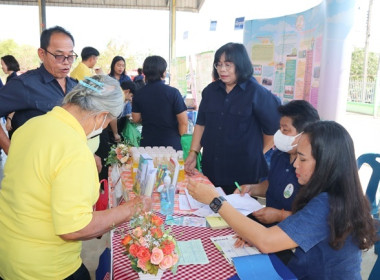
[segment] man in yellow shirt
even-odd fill
[[[82,80],[86,77],[91,77],[93,74],[91,69],[93,69],[97,62],[99,54],[98,50],[92,47],[86,47],[82,49],[81,56],[82,60],[75,69],[71,72],[70,77],[77,80]]]

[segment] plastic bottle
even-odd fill
[[[177,157],[179,165],[179,170],[178,177],[177,181],[180,182],[184,181],[185,179],[184,163],[183,152],[184,151],[177,151]]]
[[[171,204],[169,194],[170,185],[171,185],[170,171],[166,171],[166,174],[163,181],[164,182],[164,186],[160,194],[160,204],[161,210],[160,212],[164,215],[171,215],[170,210],[172,208],[170,204]]]

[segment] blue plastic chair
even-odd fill
[[[376,198],[377,191],[380,179],[380,154],[376,154],[368,153],[369,154],[364,154],[360,156],[357,160],[358,167],[359,169],[365,163],[369,165],[372,169],[372,173],[367,187],[366,194],[368,198],[371,205],[371,213],[374,218],[379,221],[379,202]],[[369,279],[370,280],[380,279],[380,257],[378,256],[373,268],[372,269],[370,274]],[[380,241],[377,241],[374,246],[375,246],[374,250],[375,254],[379,255],[380,249]],[[380,228],[378,231],[380,237]]]
[[[364,154],[360,156],[357,160],[359,170],[361,166],[365,163],[369,165],[372,169],[372,174],[367,187],[366,194],[368,198],[371,205],[371,214],[372,214],[374,218],[379,219],[379,202],[376,198],[377,191],[380,179],[380,154],[376,154],[368,153],[369,154]]]

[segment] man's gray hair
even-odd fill
[[[117,80],[107,75],[96,75],[92,77],[86,78],[78,83],[78,85],[73,88],[73,90],[66,95],[63,101],[63,105],[71,103],[77,105],[82,109],[91,112],[98,113],[106,111],[110,113],[111,116],[118,117],[122,112],[124,105],[124,96],[119,83]]]

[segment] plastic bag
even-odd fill
[[[122,134],[125,140],[129,142],[129,144],[133,146],[138,147],[140,146],[141,134],[137,127],[137,125],[129,121],[128,121],[124,128],[122,132]]]
[[[192,139],[192,135],[190,134],[183,134],[181,138],[181,144],[183,152],[183,157],[185,161],[188,156],[188,154],[190,150]],[[200,152],[197,157],[196,169],[201,172],[202,172],[201,165],[202,156]]]

